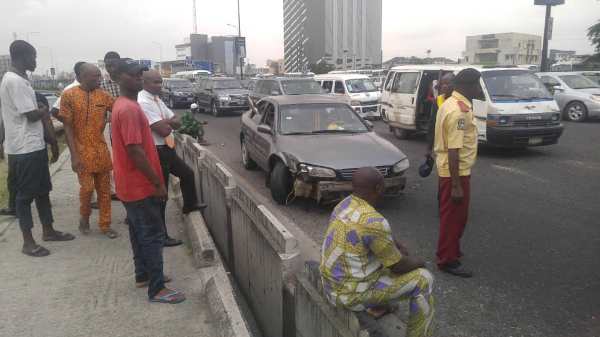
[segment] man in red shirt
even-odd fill
[[[179,303],[185,300],[185,295],[181,292],[165,288],[165,277],[163,273],[163,262],[162,251],[165,235],[161,208],[167,196],[159,159],[147,119],[137,101],[138,92],[142,90],[142,72],[147,69],[131,59],[120,59],[116,66],[116,74],[120,87],[121,95],[114,104],[111,117],[112,129],[113,166],[116,192],[126,209],[134,260],[136,283],[140,285],[148,284],[148,294],[150,301],[164,303]]]

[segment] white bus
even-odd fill
[[[205,70],[195,70],[191,71],[185,71],[177,72],[170,77],[174,78],[178,78],[187,79],[193,82],[195,82],[199,80],[199,79],[203,79],[207,78],[213,74],[209,71]]]

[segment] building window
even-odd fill
[[[498,48],[499,44],[499,40],[495,39],[491,40],[480,40],[479,43],[480,49],[487,49],[494,48]]]
[[[477,64],[478,63],[485,64],[496,64],[498,61],[498,54],[494,53],[481,53],[475,55]]]

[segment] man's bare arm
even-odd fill
[[[150,126],[152,130],[153,131],[163,138],[169,136],[172,132],[173,130],[169,123],[169,120],[162,120],[155,123]]]
[[[48,107],[45,106],[40,104],[40,106],[38,109],[30,111],[25,113],[25,115],[29,122],[33,123],[43,119],[46,117],[50,117],[48,115]]]
[[[400,275],[408,273],[415,270],[419,268],[424,268],[425,264],[424,260],[418,257],[408,256],[403,256],[399,262],[395,264],[390,268],[393,273]]]

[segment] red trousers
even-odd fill
[[[451,194],[452,187],[451,178],[439,177],[439,197],[440,219],[440,227],[437,252],[437,262],[438,266],[444,265],[452,262],[459,261],[461,253],[460,246],[460,240],[463,234],[468,218],[468,214],[470,199],[470,176],[461,177],[461,182],[464,193],[464,200],[460,203],[455,203],[452,201]]]

